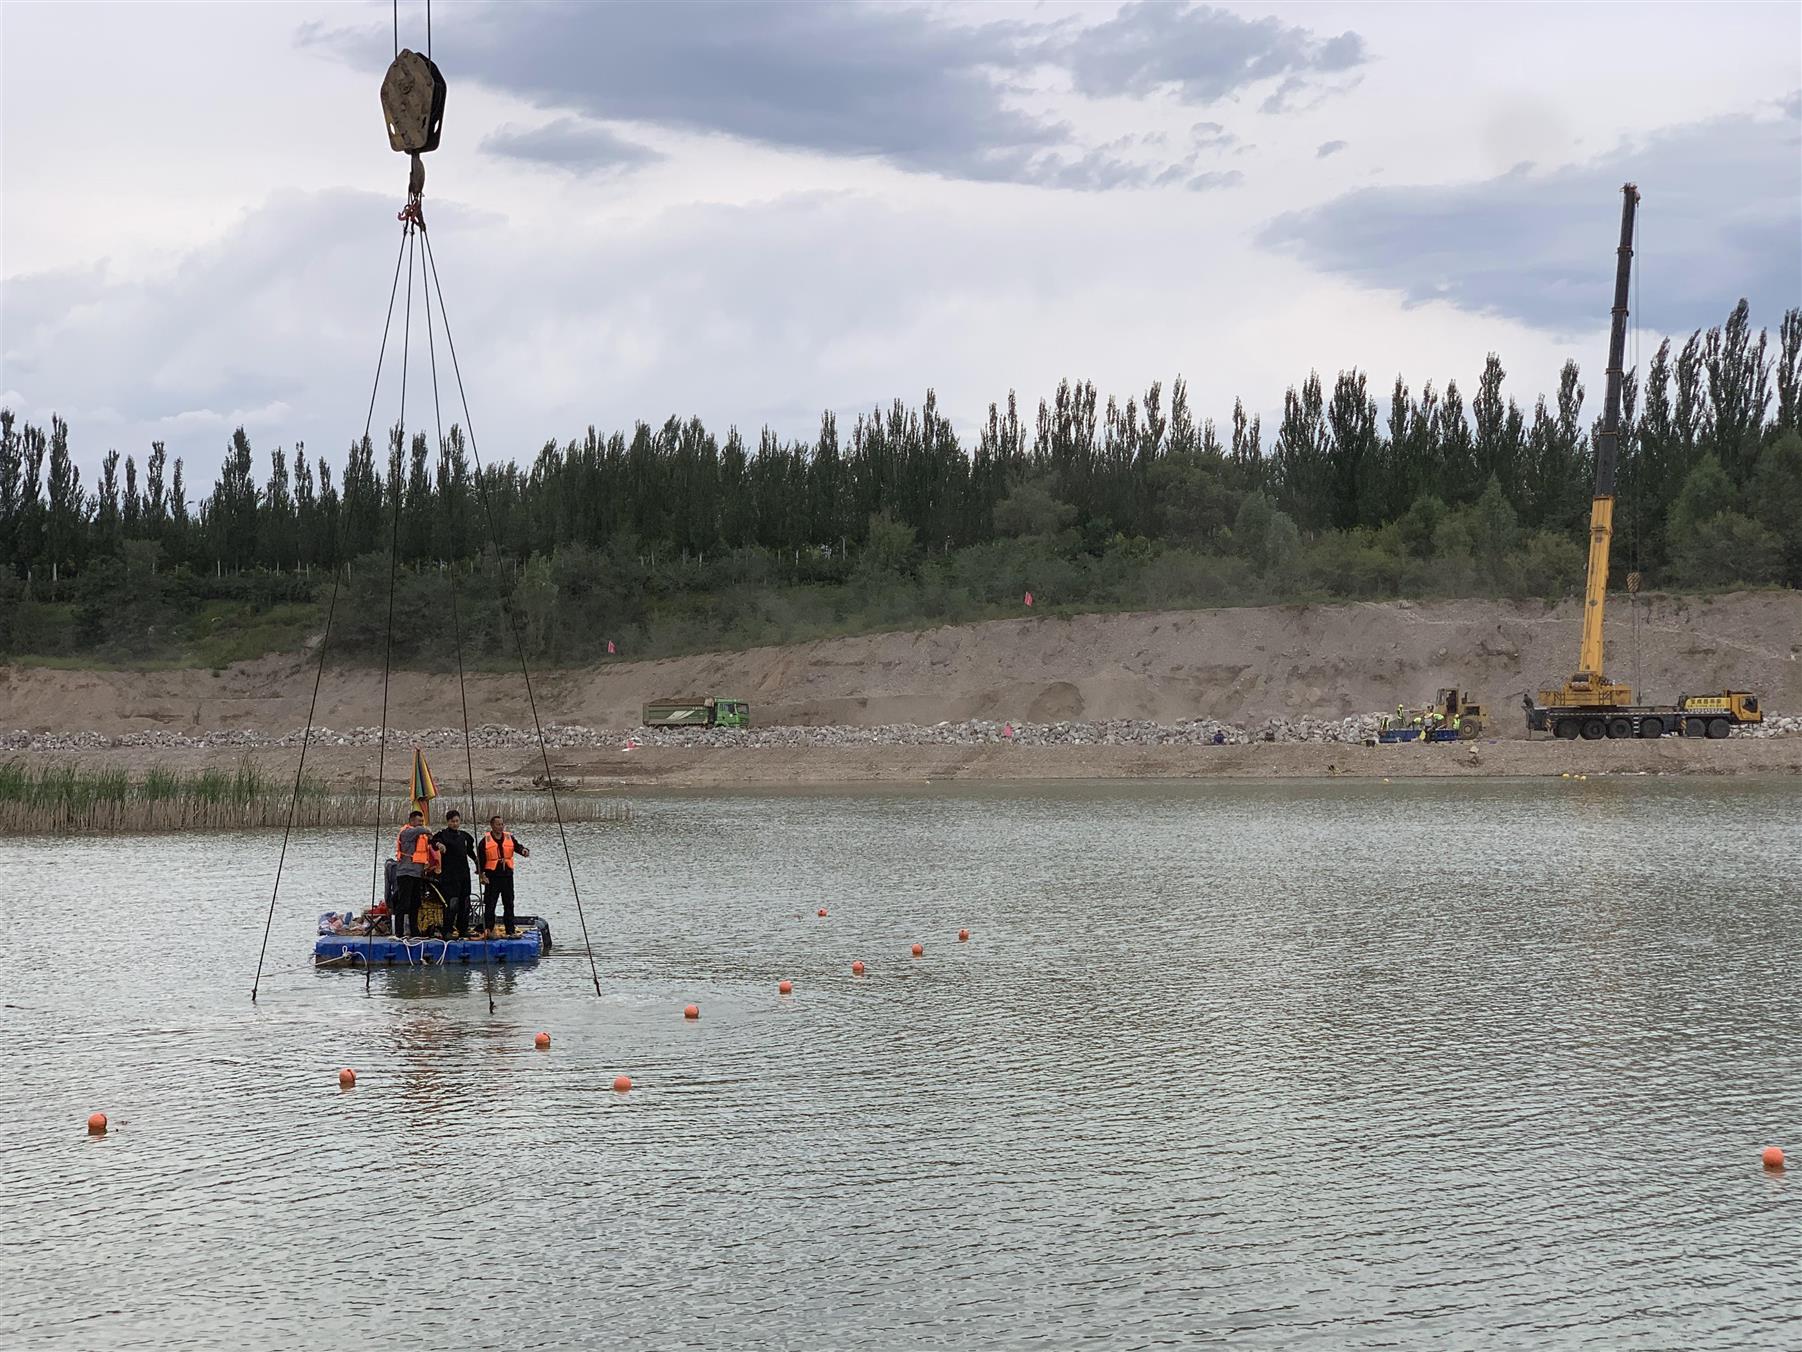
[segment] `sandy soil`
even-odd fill
[[[1575,665],[1580,606],[1466,601],[1162,612],[1006,621],[535,674],[542,720],[623,729],[637,725],[641,704],[655,697],[708,693],[748,698],[759,725],[869,725],[983,718],[1033,721],[1213,717],[1243,724],[1278,716],[1336,717],[1427,701],[1436,687],[1455,683],[1488,700],[1502,735],[1521,735],[1520,695],[1564,676]],[[76,672],[0,667],[0,728],[34,731],[253,730],[282,733],[305,725],[314,667],[306,653],[244,663],[221,672]],[[1802,593],[1753,593],[1711,598],[1659,598],[1610,610],[1609,668],[1655,700],[1730,686],[1758,691],[1771,712],[1802,712]],[[460,723],[456,678],[409,671],[395,676],[389,725],[413,728]],[[380,722],[381,675],[366,669],[331,669],[320,693],[318,721],[328,727],[372,726]],[[515,674],[473,676],[469,693],[471,721],[530,726],[521,679]]]

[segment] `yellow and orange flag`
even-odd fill
[[[436,786],[421,749],[415,748],[414,758],[411,780],[411,794],[416,808],[430,820],[430,803],[437,795]]]

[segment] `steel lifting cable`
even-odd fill
[[[516,613],[510,603],[503,599],[502,606],[514,639],[554,815],[591,968],[591,977],[597,997],[601,994],[593,951],[554,780]],[[498,566],[500,555],[499,540],[461,374],[429,235],[422,225],[420,233],[426,267],[429,271],[432,290],[437,297],[439,318],[443,326],[469,439],[479,498]]]
[[[406,225],[408,290],[403,327],[403,352],[400,375],[400,408],[396,434],[397,455],[391,460],[389,490],[392,497],[388,613],[384,652],[382,712],[379,731],[374,830],[377,848],[372,875],[370,910],[372,914],[385,868],[384,852],[381,848],[384,797],[385,753],[387,735],[395,602],[398,568],[398,530],[407,447],[405,421],[413,271],[412,266],[415,234],[412,222]],[[371,992],[372,966],[365,959],[366,995]],[[397,938],[398,915],[390,904],[391,934]],[[366,951],[372,951],[374,925],[372,920],[366,940]]]
[[[276,902],[290,840],[326,662],[329,640],[343,573],[343,560],[334,555],[332,583],[307,721],[285,824],[282,842],[251,994],[253,1005],[257,999]],[[409,239],[404,231],[395,267],[363,437],[368,440],[381,377],[402,264],[407,256]],[[341,547],[348,537],[348,527],[341,503],[336,541]]]
[[[471,827],[476,824],[475,782],[462,650],[456,573],[453,565],[447,575],[450,601],[466,759],[466,784],[469,801]],[[422,285],[430,364],[434,418],[441,464],[445,450],[440,398],[435,358],[435,335],[432,321],[431,292]],[[484,923],[483,949],[485,982],[490,1014],[495,1012],[493,972],[488,925]],[[469,917],[465,915],[464,932],[466,936]],[[420,229],[423,235],[423,216]]]
[[[432,55],[432,41],[431,0],[425,1],[427,43],[426,48],[426,56],[429,61]],[[394,56],[398,57],[400,50],[400,46],[398,34],[398,0],[393,0],[393,10]]]

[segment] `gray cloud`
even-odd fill
[[[1133,4],[1096,26],[1014,20],[958,25],[927,9],[767,0],[699,0],[682,4],[490,3],[459,6],[457,51],[450,69],[531,101],[599,121],[629,120],[838,156],[880,158],[901,168],[967,180],[1016,182],[1092,190],[1155,183],[1164,168],[1082,145],[1071,125],[1015,107],[1013,94],[1046,71],[1065,71],[1079,93],[1094,97],[1171,92],[1184,103],[1209,103],[1269,80],[1311,89],[1315,78],[1349,70],[1364,61],[1363,42],[1355,33],[1322,40],[1303,27],[1196,6]],[[387,62],[389,31],[332,29],[311,25],[300,40],[372,68]],[[554,143],[549,158],[566,166],[577,147]]]
[[[1316,158],[1321,159],[1329,158],[1347,148],[1348,143],[1344,140],[1331,140],[1321,144],[1317,147]]]
[[[579,175],[621,172],[663,159],[663,155],[648,147],[626,140],[600,124],[566,116],[541,127],[524,129],[506,125],[483,139],[479,148],[487,153],[568,170]]]
[[[1802,299],[1802,127],[1793,108],[1780,118],[1728,117],[1662,130],[1588,162],[1545,170],[1526,164],[1495,178],[1474,183],[1366,188],[1268,222],[1259,242],[1362,284],[1401,293],[1411,304],[1440,299],[1470,311],[1496,313],[1561,332],[1581,331],[1600,323],[1607,313],[1622,181],[1635,180],[1642,190],[1640,253],[1644,324],[1673,332],[1718,322],[1741,295],[1768,313]]]
[[[1185,103],[1207,104],[1226,98],[1253,84],[1276,78],[1303,88],[1313,77],[1347,72],[1366,61],[1363,39],[1351,31],[1323,41],[1308,29],[1271,18],[1251,20],[1222,9],[1144,1],[1123,6],[1115,16],[1070,38],[1064,55],[1077,90],[1093,96],[1144,96],[1167,88]]]
[[[1191,191],[1207,191],[1230,188],[1240,186],[1244,181],[1244,174],[1239,170],[1206,172],[1189,177],[1184,185]]]
[[[42,418],[53,408],[68,418],[91,456],[110,445],[142,456],[151,439],[163,439],[191,464],[214,464],[234,425],[245,424],[254,436],[280,431],[283,441],[328,427],[334,455],[361,425],[362,410],[353,407],[357,367],[366,390],[394,261],[393,205],[378,196],[344,191],[282,195],[238,223],[217,244],[191,252],[174,271],[145,279],[118,276],[104,267],[9,278],[0,292],[0,326],[7,334],[6,368],[21,415]],[[471,215],[441,202],[432,223],[454,227]]]

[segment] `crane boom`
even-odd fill
[[[1604,673],[1604,622],[1617,478],[1627,322],[1635,217],[1640,194],[1633,183],[1624,185],[1602,426],[1596,440],[1595,484],[1591,510],[1581,645],[1577,672],[1559,689],[1540,692],[1542,700],[1549,705],[1598,708],[1633,704],[1632,688],[1611,682]]]
[[[1586,578],[1584,619],[1577,680],[1597,687],[1608,685],[1603,671],[1605,602],[1610,560],[1613,509],[1615,500],[1629,291],[1635,220],[1639,194],[1635,184],[1623,185],[1623,202],[1608,359],[1603,423],[1597,439],[1596,469]],[[1622,701],[1610,699],[1601,702],[1630,702],[1630,694]]]

